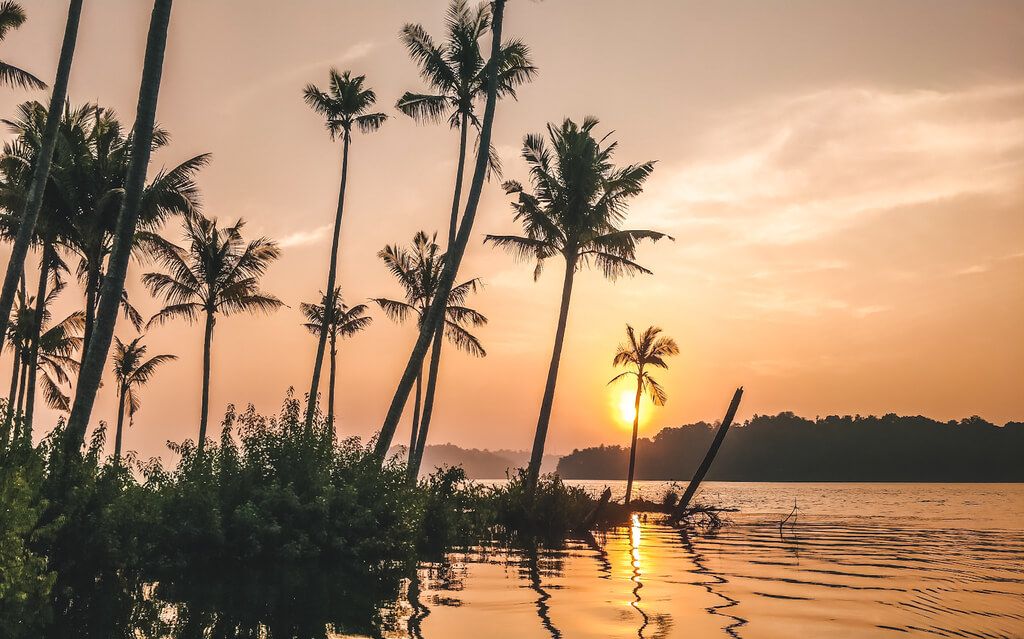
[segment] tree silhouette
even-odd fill
[[[372,318],[364,315],[368,307],[362,303],[349,309],[342,299],[340,287],[334,287],[332,296],[323,295],[321,304],[301,303],[299,308],[307,321],[304,325],[312,334],[319,336],[326,328],[330,345],[329,395],[328,404],[328,424],[334,429],[334,417],[336,370],[337,339],[350,337],[368,327],[372,322]],[[327,306],[331,306],[331,312],[327,312]]]
[[[485,2],[471,9],[464,0],[453,0],[450,4],[445,23],[447,36],[441,44],[435,44],[422,25],[406,24],[401,33],[401,38],[433,93],[425,94],[406,92],[395,105],[399,110],[418,121],[437,121],[447,115],[449,126],[460,131],[459,155],[449,223],[447,246],[450,254],[457,232],[458,215],[464,177],[468,132],[470,124],[480,130],[481,123],[476,114],[476,105],[486,94],[489,69],[481,52],[479,40],[489,30],[491,23],[491,6]],[[536,70],[529,58],[528,48],[520,41],[515,40],[502,44],[497,60],[497,98],[516,97],[515,88],[531,79]],[[420,404],[418,399],[414,411],[414,423],[421,423],[424,429],[429,429],[443,343],[444,324],[437,324],[433,338],[426,387],[426,397],[421,421],[416,412]],[[500,162],[493,148],[488,149],[490,172],[500,176]],[[417,397],[422,383],[421,370],[417,375]]]
[[[664,390],[646,369],[651,367],[658,368],[668,368],[663,358],[680,353],[678,347],[672,337],[657,337],[663,329],[652,326],[646,329],[638,339],[632,326],[626,324],[627,342],[619,345],[613,360],[613,366],[631,366],[636,369],[621,373],[608,382],[611,384],[632,375],[637,378],[637,388],[634,407],[634,414],[625,503],[628,507],[630,500],[634,475],[640,404],[642,394],[646,391],[655,406],[663,406],[668,399]]]
[[[369,112],[377,100],[373,90],[364,87],[365,76],[352,76],[349,71],[341,73],[331,68],[328,90],[324,92],[311,83],[304,90],[305,101],[315,112],[324,117],[332,141],[341,136],[343,143],[342,173],[335,221],[326,291],[335,291],[337,276],[337,259],[346,187],[349,150],[353,127],[365,133],[376,131],[387,118],[387,114]],[[307,429],[311,428],[316,407],[321,373],[327,338],[327,332],[322,332],[319,337],[312,377],[305,421]],[[334,318],[326,317],[326,323],[330,324]],[[332,310],[329,306],[326,314],[331,315]]]
[[[172,0],[154,0],[147,40],[137,107],[131,156],[126,174],[124,192],[113,236],[113,241],[95,315],[94,331],[83,357],[81,370],[76,387],[75,399],[64,437],[65,454],[69,458],[80,454],[114,332],[118,309],[121,304],[129,259],[136,242],[136,231],[151,152],[151,146],[172,5]]]
[[[0,85],[30,89],[45,89],[47,85],[40,79],[28,72],[7,63],[0,61]],[[0,42],[4,39],[9,31],[16,29],[22,25],[27,18],[23,8],[17,3],[11,0],[0,1]]]
[[[385,247],[378,254],[404,290],[405,301],[382,298],[372,298],[392,320],[403,322],[412,314],[416,317],[418,326],[422,328],[426,315],[438,292],[440,274],[444,265],[445,258],[436,242],[436,235],[429,237],[421,230],[414,237],[411,249],[394,245]],[[478,339],[466,330],[465,325],[480,326],[488,321],[482,314],[463,305],[467,296],[479,289],[480,281],[475,277],[452,288],[448,295],[445,309],[444,336],[458,348],[478,357],[484,357],[486,353]],[[417,379],[416,394],[409,454],[409,478],[416,478],[425,446],[428,423],[420,423],[422,366]],[[428,408],[423,406],[424,415]]]
[[[113,371],[117,385],[117,394],[119,398],[114,458],[116,462],[120,460],[122,444],[123,426],[126,406],[128,410],[129,426],[140,406],[138,388],[148,383],[158,367],[167,362],[177,359],[176,355],[166,354],[157,355],[145,360],[147,348],[141,341],[143,337],[139,336],[126,345],[115,335],[114,340]]]
[[[276,243],[264,237],[246,242],[240,233],[245,221],[240,219],[234,225],[220,229],[215,219],[195,215],[185,217],[184,228],[187,248],[180,247],[158,236],[152,235],[147,238],[154,259],[167,271],[143,274],[142,281],[154,296],[162,297],[167,305],[149,320],[148,325],[161,324],[171,319],[183,318],[192,324],[202,316],[205,320],[203,374],[199,449],[203,450],[207,427],[212,339],[217,314],[272,312],[284,304],[278,299],[259,290],[259,279],[280,253]]]
[[[528,489],[532,491],[539,475],[551,411],[575,272],[586,265],[595,264],[607,279],[651,272],[634,261],[638,243],[643,240],[657,241],[667,235],[649,230],[620,230],[619,225],[625,217],[627,201],[641,193],[644,182],[653,170],[653,162],[648,162],[616,168],[610,163],[617,143],[594,139],[592,132],[599,122],[596,118],[587,117],[581,126],[567,118],[560,126],[548,125],[549,146],[540,134],[530,134],[524,139],[523,156],[528,165],[534,192],[529,194],[519,182],[509,181],[503,186],[508,194],[518,194],[518,200],[512,204],[516,220],[522,224],[525,236],[487,235],[485,240],[523,260],[535,260],[534,280],[539,278],[545,260],[559,255],[566,261],[557,328],[528,471]]]
[[[24,269],[24,263],[35,232],[35,224],[42,205],[44,193],[50,170],[50,165],[58,137],[59,118],[49,118],[46,123],[40,140],[38,158],[32,169],[31,177],[23,205],[20,225],[12,247],[0,295],[0,348],[6,335],[6,325]],[[66,100],[68,84],[82,8],[83,0],[71,0],[53,89],[50,100],[48,113],[59,112]],[[0,38],[24,20],[18,18],[17,3],[3,2],[0,9],[8,9],[6,28],[0,25]],[[83,425],[82,433],[83,439],[85,430]]]

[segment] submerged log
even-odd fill
[[[585,532],[590,530],[594,527],[601,512],[610,501],[611,493],[610,488],[606,488],[602,494],[599,501],[588,515],[584,519],[576,529],[577,532]]]
[[[742,396],[743,388],[739,387],[735,392],[733,399],[708,451],[671,515],[671,521],[678,522],[685,514],[690,502],[709,469],[718,451],[733,420]]]

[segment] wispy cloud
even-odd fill
[[[888,92],[861,88],[838,88],[770,100],[721,117],[703,140],[696,141],[697,152],[684,164],[658,170],[647,193],[634,208],[636,220],[698,240],[688,243],[702,253],[756,244],[785,245],[808,241],[852,226],[888,211],[971,194],[996,195],[1020,190],[1024,154],[1024,84],[945,91]]]
[[[278,240],[278,245],[283,248],[305,245],[314,243],[326,238],[329,233],[333,228],[333,224],[326,224],[312,229],[302,230],[289,234]]]

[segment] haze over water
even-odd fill
[[[445,563],[421,567],[418,605],[407,610],[406,626],[387,636],[448,637],[741,637],[749,639],[803,637],[1024,637],[1024,484],[790,484],[709,482],[698,497],[741,507],[719,531],[684,532],[647,519],[556,550],[521,551],[484,547],[451,555]],[[794,498],[799,508],[796,524],[779,527],[779,521],[792,510]],[[665,489],[665,483],[647,482],[640,490],[652,498]],[[577,482],[598,489],[607,482]]]

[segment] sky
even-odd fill
[[[1024,418],[1024,9],[1020,2],[920,0],[666,2],[586,0],[509,1],[504,32],[529,44],[539,75],[496,109],[494,140],[508,178],[527,181],[521,138],[563,118],[599,117],[598,132],[618,141],[617,164],[658,161],[644,193],[632,201],[624,227],[665,231],[676,241],[642,245],[637,259],[655,274],[609,282],[594,270],[577,276],[546,450],[554,454],[599,444],[629,444],[629,425],[618,405],[630,384],[608,386],[616,346],[625,339],[625,326],[660,326],[681,350],[656,377],[670,396],[665,407],[641,406],[641,437],[668,426],[721,418],[737,385],[746,389],[737,419],[789,410],[808,417],[833,414],[922,414],[942,421],[977,415],[1000,424]],[[214,333],[211,423],[218,423],[228,403],[275,413],[291,386],[300,396],[308,387],[316,342],[301,326],[299,302],[317,300],[325,285],[342,150],[301,98],[306,83],[325,85],[330,67],[365,75],[389,119],[378,133],[354,136],[339,257],[340,281],[349,304],[401,293],[375,253],[386,244],[408,244],[417,230],[446,231],[458,149],[458,134],[443,125],[419,125],[393,108],[401,93],[425,88],[397,36],[404,23],[419,23],[439,39],[446,2],[421,0],[276,2],[177,0],[173,9],[157,118],[173,139],[154,159],[150,173],[208,151],[214,160],[199,176],[204,213],[230,222],[244,217],[248,234],[275,238],[284,252],[264,278],[264,288],[289,305],[270,316],[221,317]],[[483,360],[445,349],[430,439],[466,447],[530,449],[557,321],[562,265],[552,260],[537,283],[531,266],[481,243],[485,233],[516,233],[508,198],[493,181],[486,185],[459,280],[480,277],[485,288],[466,302],[491,320],[476,332],[488,353]],[[134,116],[150,7],[138,0],[86,1],[69,91],[72,103],[95,102],[116,110],[128,124]],[[178,354],[147,386],[124,448],[170,460],[165,443],[197,435],[202,363],[202,326],[177,322],[148,331],[149,352]],[[339,348],[338,434],[368,437],[378,431],[416,335],[413,325],[396,325],[374,308],[374,325]],[[0,43],[0,58],[52,82],[66,15],[67,2],[26,0],[27,23]],[[147,317],[161,308],[138,281],[152,266],[132,264],[127,289]],[[5,88],[0,91],[0,114],[9,118],[22,100],[48,100],[48,93]],[[110,383],[101,388],[93,419],[116,423],[116,399]],[[54,314],[61,317],[83,305],[81,290],[69,286]],[[41,410],[37,430],[55,422],[58,413]],[[10,354],[3,354],[0,383],[8,387]],[[407,442],[410,410],[394,440]],[[180,228],[171,222],[163,235],[178,241]],[[121,339],[135,338],[131,326],[118,324]]]

